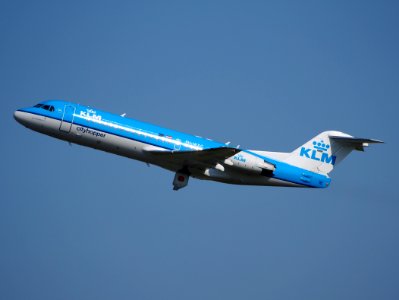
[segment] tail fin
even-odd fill
[[[366,147],[372,143],[383,143],[382,141],[370,139],[356,138],[347,134],[337,131],[326,131],[321,133],[291,153],[286,160],[287,163],[318,173],[327,174],[333,170],[334,166],[338,164],[353,150],[364,151],[364,147]]]

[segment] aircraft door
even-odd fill
[[[64,132],[69,133],[71,129],[73,123],[75,110],[77,108],[71,105],[65,105],[63,114],[59,130]]]

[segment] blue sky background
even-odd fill
[[[10,1],[1,3],[0,16],[1,145],[0,256],[0,299],[362,299],[399,299],[399,198],[397,176],[399,69],[399,6],[397,1],[180,1]],[[188,188],[172,192],[173,173],[142,163],[60,141],[28,130],[12,119],[13,110],[47,99],[66,99],[179,130],[241,145],[245,148],[281,151],[291,151],[323,130],[336,129],[358,136],[382,139],[387,143],[353,154],[332,173],[332,186],[325,190],[235,186],[191,179]]]

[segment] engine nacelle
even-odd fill
[[[240,152],[235,155],[225,160],[224,163],[234,168],[240,169],[245,171],[249,173],[260,174],[271,175],[274,170],[275,170],[275,166],[261,158],[250,154],[245,152]]]

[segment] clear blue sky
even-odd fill
[[[0,298],[5,299],[391,299],[399,299],[399,207],[398,178],[399,20],[398,1],[180,1],[6,1],[0,8],[1,155],[0,248]],[[189,187],[178,192],[172,192],[173,173],[138,162],[60,141],[25,129],[13,120],[12,113],[17,108],[32,105],[44,99],[66,99],[175,129],[255,149],[290,151],[323,130],[336,129],[358,136],[383,139],[386,143],[352,155],[332,173],[332,186],[325,190],[235,186],[195,180],[190,181]]]

